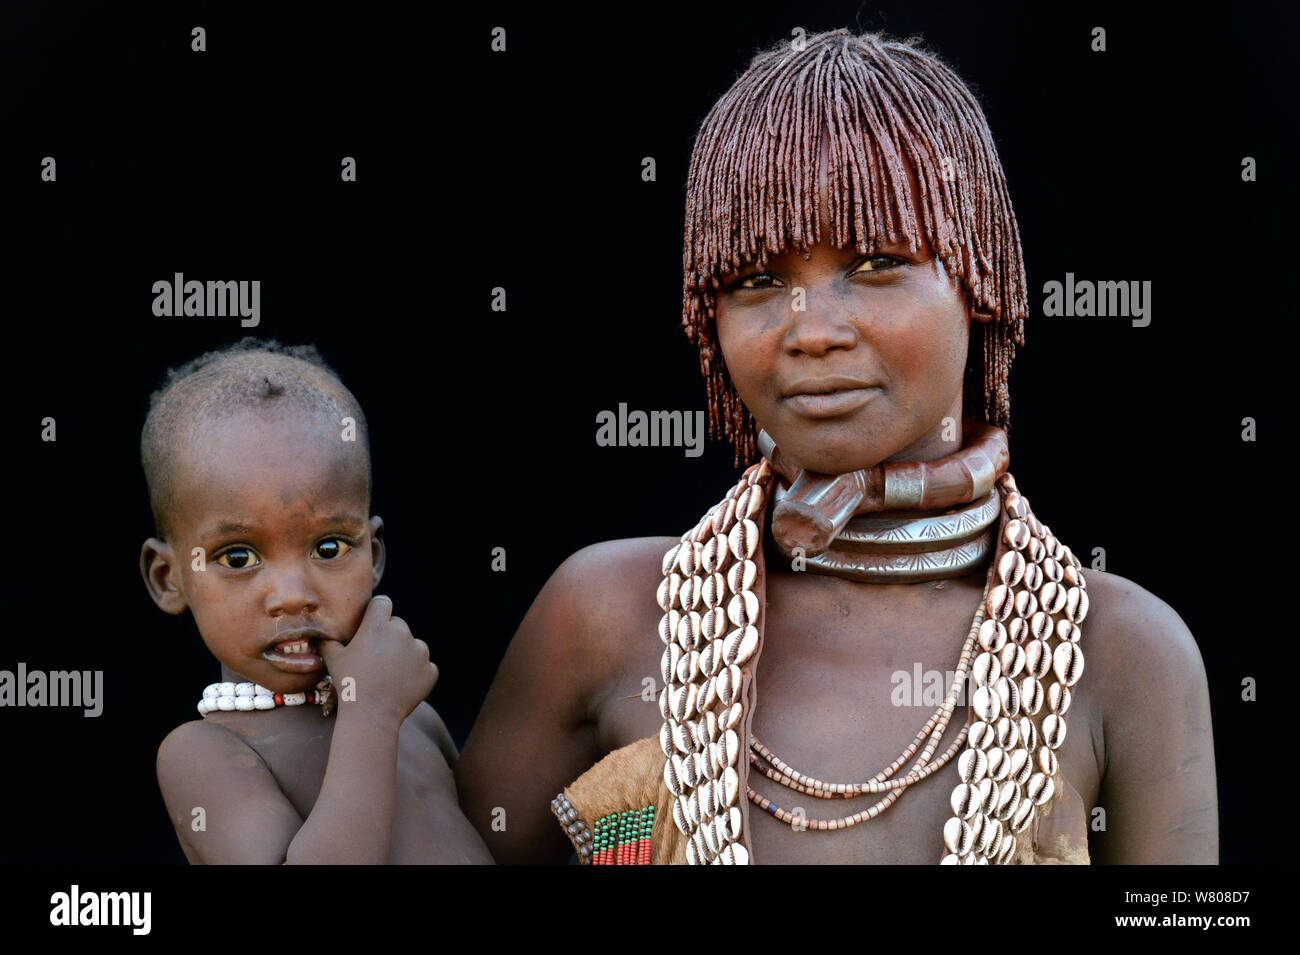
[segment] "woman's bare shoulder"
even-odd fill
[[[1177,694],[1187,695],[1195,691],[1205,692],[1206,677],[1199,647],[1188,626],[1172,606],[1137,583],[1119,575],[1085,568],[1083,572],[1089,601],[1088,612],[1081,626],[1083,633],[1079,644],[1098,696],[1111,717],[1131,708],[1144,708],[1154,700]]]
[[[662,563],[665,553],[681,538],[665,536],[627,538],[598,542],[580,549],[568,557],[555,572],[548,587],[554,585],[562,598],[581,601],[588,619],[599,628],[605,630],[631,617],[641,618],[648,614],[656,616],[661,613],[656,600],[657,589],[662,577]]]

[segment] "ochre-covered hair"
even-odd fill
[[[984,420],[1004,429],[1009,423],[1008,374],[1016,345],[1022,345],[1027,293],[1019,233],[998,155],[983,111],[961,79],[915,39],[899,40],[840,29],[807,37],[801,50],[784,40],[759,55],[704,119],[694,145],[687,182],[684,249],[683,323],[689,341],[698,345],[708,395],[710,435],[731,441],[737,467],[756,459],[756,423],[734,389],[719,348],[716,329],[716,299],[721,274],[794,248],[804,255],[828,233],[818,208],[818,157],[824,142],[828,151],[829,243],[839,249],[852,242],[859,253],[871,251],[878,242],[902,240],[915,252],[922,234],[949,274],[960,279],[972,312],[988,317],[987,324],[971,323],[970,355],[983,354],[982,368],[968,360],[964,394],[965,409],[982,408]],[[921,208],[913,208],[907,167],[916,175]]]

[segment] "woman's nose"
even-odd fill
[[[792,320],[786,339],[786,347],[791,353],[800,352],[811,355],[820,355],[835,348],[852,348],[859,339],[858,331],[850,316],[825,296],[814,297],[810,292],[804,299],[802,309],[797,307],[800,303],[797,297],[791,303]]]

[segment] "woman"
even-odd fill
[[[456,769],[462,804],[500,861],[562,861],[573,851],[582,863],[1184,863],[1217,861],[1217,813],[1207,685],[1196,643],[1172,608],[1127,580],[1083,566],[1032,510],[1008,471],[1009,365],[1028,309],[1018,230],[984,114],[958,77],[916,44],[836,30],[761,53],[702,123],[688,176],[683,326],[701,353],[713,431],[732,441],[743,477],[686,535],[599,543],[569,557],[539,594],[511,644]]]

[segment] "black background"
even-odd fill
[[[590,13],[486,4],[444,15],[314,6],[270,16],[256,4],[9,4],[3,20],[5,289],[4,468],[10,551],[0,578],[5,614],[0,668],[104,670],[104,715],[86,720],[79,710],[0,709],[0,862],[183,863],[153,776],[155,747],[219,673],[188,618],[166,618],[148,599],[137,568],[140,543],[153,532],[137,446],[149,395],[168,367],[246,334],[236,319],[154,318],[151,283],[167,277],[262,280],[261,336],[316,344],[362,403],[372,427],[375,512],[385,518],[390,561],[381,589],[429,647],[443,674],[430,699],[462,744],[505,647],[539,588],[569,553],[602,539],[681,533],[725,491],[734,474],[729,447],[712,441],[699,459],[672,448],[596,448],[595,416],[601,409],[703,409],[696,354],[680,330],[683,192],[694,131],[753,54],[801,26],[920,33],[977,93],[993,130],[1018,218],[1029,276],[1031,316],[1012,378],[1012,470],[1036,509],[1081,557],[1103,546],[1109,570],[1135,581],[1175,607],[1202,647],[1213,703],[1223,862],[1276,862],[1292,762],[1283,711],[1290,664],[1290,477],[1279,468],[1290,418],[1281,402],[1293,341],[1296,28],[1277,5],[1259,3],[1155,13],[1124,5],[1077,4],[1066,10],[960,3],[640,4]],[[1044,282],[1077,278],[1152,281],[1152,320],[1039,318]],[[507,28],[508,53],[490,52],[491,27]],[[341,157],[357,157],[358,182],[340,182]],[[207,53],[190,51],[190,28],[207,28]],[[1258,182],[1241,182],[1241,157],[1258,159]],[[508,289],[508,312],[490,311],[492,287]],[[58,442],[40,441],[42,417],[57,418]],[[494,546],[507,548],[508,572],[489,570]],[[58,182],[39,180],[45,155],[57,158]],[[658,181],[641,181],[641,157],[656,157]],[[1259,442],[1240,440],[1245,416],[1258,419]],[[1245,676],[1258,680],[1258,703],[1240,700]],[[1107,52],[1088,49],[1096,25],[1107,28]]]

